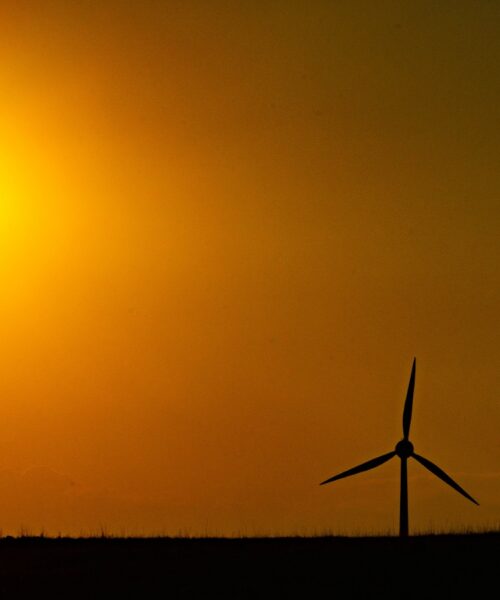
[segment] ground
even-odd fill
[[[94,538],[90,539],[0,538],[0,591],[16,597],[43,593],[66,598],[86,597],[91,598],[115,595],[137,598],[161,596],[167,598],[201,598],[210,594],[218,598],[272,598],[301,597],[368,598],[372,596],[390,598],[449,598],[467,593],[478,599],[495,593],[500,553],[500,533],[485,534],[420,536],[403,540],[392,538],[280,538],[198,539],[175,538],[135,539]]]

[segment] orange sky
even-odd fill
[[[418,356],[412,438],[418,452],[438,463],[482,503],[477,508],[414,463],[410,464],[410,526],[414,529],[492,525],[500,522],[500,467],[498,380],[498,304],[500,8],[495,2],[271,2],[86,0],[79,2],[6,0],[0,7],[0,522],[2,532],[96,532],[102,527],[113,533],[278,533],[395,531],[398,519],[399,465],[396,460],[374,471],[321,488],[320,480],[392,449],[401,436],[401,415],[413,356]]]

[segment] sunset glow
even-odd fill
[[[392,462],[372,472],[321,488],[320,480],[392,448],[400,433],[403,404],[413,356],[418,360],[412,440],[482,503],[477,509],[415,464],[408,467],[412,528],[484,527],[500,519],[498,364],[499,72],[499,4],[492,2],[258,2],[135,1],[3,2],[0,11],[0,278],[0,528],[4,534],[26,527],[35,532],[96,532],[104,524],[109,532],[232,534],[397,530],[399,470]]]

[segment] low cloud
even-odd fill
[[[78,482],[70,476],[45,466],[38,466],[22,471],[11,469],[0,470],[0,514],[2,514],[1,530],[4,535],[19,535],[20,533],[38,535],[43,532],[49,535],[95,535],[105,531],[109,533],[132,534],[151,533],[156,525],[163,522],[167,525],[169,521],[164,503],[139,495],[124,494],[114,490],[89,486]]]

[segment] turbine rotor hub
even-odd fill
[[[396,444],[395,450],[396,454],[401,458],[407,458],[412,455],[414,451],[414,447],[412,443],[408,440],[403,439]]]

